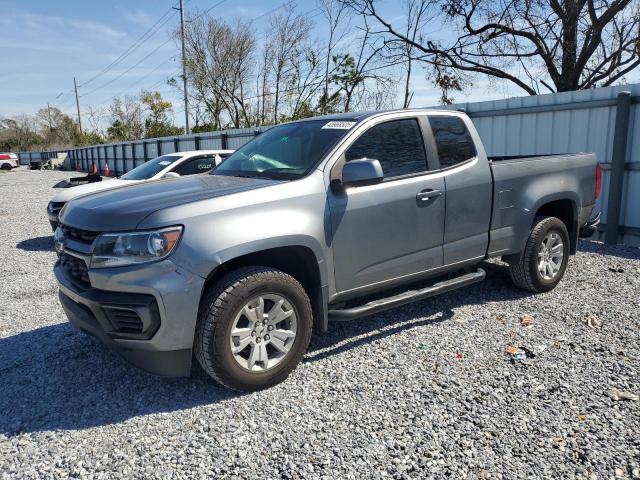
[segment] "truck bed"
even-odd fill
[[[586,153],[563,153],[559,154],[549,154],[527,155],[517,155],[495,156],[491,156],[487,157],[490,162],[515,161],[527,161],[537,159],[547,159],[557,157],[569,157],[575,155],[589,155]]]
[[[489,241],[488,256],[508,255],[522,251],[529,231],[540,206],[556,201],[562,202],[574,225],[569,229],[572,239],[577,238],[578,227],[588,220],[594,203],[596,158],[594,153],[578,153],[535,156],[508,156],[490,157],[490,165],[494,182],[492,215]]]

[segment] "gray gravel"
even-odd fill
[[[639,315],[640,287],[640,250],[631,248],[608,248],[583,241],[560,287],[547,294],[532,296],[513,289],[503,264],[487,264],[488,280],[477,286],[347,324],[333,324],[328,334],[315,338],[304,361],[284,384],[260,393],[241,395],[224,390],[196,371],[192,379],[164,379],[136,370],[100,344],[69,326],[58,303],[51,269],[55,260],[44,210],[54,183],[69,174],[20,170],[0,175],[0,272],[0,478],[194,478],[532,478],[640,478],[640,401],[614,401],[607,395],[610,387],[640,393]],[[525,346],[537,354],[535,358],[512,362],[504,352],[508,345]],[[580,319],[590,313],[604,321],[601,329],[590,329]],[[527,312],[535,319],[532,327],[523,329],[518,318]]]

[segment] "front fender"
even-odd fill
[[[319,243],[312,237],[301,235],[283,235],[283,236],[264,238],[230,246],[216,251],[212,251],[207,255],[201,255],[197,262],[181,261],[185,268],[202,277],[206,278],[220,266],[230,261],[249,254],[253,254],[276,248],[297,247],[305,247],[312,251],[317,261],[320,274],[321,282],[323,286],[327,284],[327,268],[324,253]]]

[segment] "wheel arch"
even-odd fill
[[[575,254],[577,249],[578,229],[578,217],[577,204],[575,199],[564,197],[565,198],[550,199],[540,204],[535,211],[531,226],[532,228],[538,216],[549,216],[558,218],[564,223],[569,233],[570,243],[570,254]]]
[[[259,250],[244,252],[227,258],[218,265],[207,275],[201,295],[220,278],[227,273],[242,267],[251,266],[259,266],[268,267],[280,270],[294,277],[303,287],[307,293],[311,302],[313,311],[314,326],[322,331],[326,331],[328,322],[327,311],[328,294],[325,285],[326,274],[323,270],[324,262],[309,246],[301,245],[288,245],[284,246],[276,246]]]

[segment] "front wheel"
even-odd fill
[[[570,241],[568,232],[564,222],[555,217],[537,217],[536,222],[531,231],[524,250],[521,254],[510,263],[510,273],[513,283],[519,287],[537,293],[552,290],[561,281],[567,266],[570,249]]]
[[[201,302],[194,345],[195,356],[206,373],[221,384],[234,390],[251,391],[267,388],[283,381],[301,360],[309,344],[312,328],[312,311],[309,299],[304,289],[297,280],[282,271],[266,267],[245,267],[225,275],[205,293]]]

